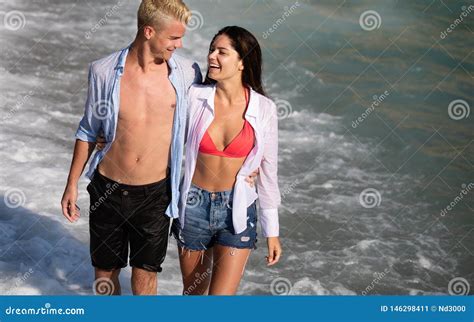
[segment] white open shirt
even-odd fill
[[[279,237],[278,207],[282,201],[278,185],[278,118],[277,109],[273,101],[251,89],[249,105],[244,118],[253,126],[255,137],[255,144],[238,174],[234,188],[232,212],[234,230],[237,235],[247,229],[247,209],[255,200],[259,200],[259,209],[258,214],[264,237]],[[188,127],[184,176],[181,188],[179,208],[180,221],[183,228],[185,223],[185,212],[188,195],[195,169],[201,140],[214,118],[214,101],[216,89],[216,85],[194,85],[189,88],[188,99]],[[252,187],[244,180],[257,168],[260,172],[257,178],[256,187]]]

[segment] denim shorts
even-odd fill
[[[183,229],[178,218],[173,221],[172,228],[172,232],[179,246],[189,250],[201,251],[210,248],[216,244],[229,247],[241,249],[256,249],[257,237],[257,225],[256,202],[247,208],[247,228],[241,234],[235,234],[232,218],[232,202],[233,190],[222,192],[210,192],[200,188],[195,185],[192,185],[189,192],[185,212],[185,224]]]

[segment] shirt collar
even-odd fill
[[[117,64],[114,69],[116,70],[120,69],[123,72],[127,56],[131,47],[131,45],[129,45],[129,46],[123,49],[120,54],[118,59]]]
[[[206,100],[207,104],[213,114],[214,114],[214,106],[216,89],[216,85],[215,84],[209,85],[203,88],[197,97],[203,100]],[[250,89],[250,99],[246,114],[244,115],[248,116],[257,117],[258,114],[259,96],[260,95],[251,88]]]
[[[120,69],[122,73],[123,72],[127,57],[129,52],[132,45],[131,43],[130,45],[122,50],[120,54],[116,65],[114,69],[116,70]],[[173,55],[167,63],[169,67],[173,70],[173,69],[177,69],[178,66],[173,54]]]

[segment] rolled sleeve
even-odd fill
[[[257,179],[257,189],[259,197],[259,201],[262,231],[265,237],[275,237],[279,236],[279,226],[278,207],[281,202],[281,197],[278,182],[278,118],[276,106],[271,102],[271,109],[266,118],[264,129],[265,129],[264,140],[264,148],[263,159],[260,168],[260,173]]]
[[[274,208],[276,209],[260,209],[260,212],[259,212],[262,230],[263,235],[265,238],[272,237],[278,237],[279,235],[279,224],[278,209]]]
[[[88,81],[88,90],[86,102],[85,107],[84,115],[80,122],[77,130],[75,135],[76,139],[86,142],[96,142],[96,139],[101,127],[101,122],[94,114],[94,109],[98,106],[99,102],[98,99],[99,95],[98,90],[96,79],[91,66],[89,70]]]

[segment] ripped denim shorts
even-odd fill
[[[182,230],[179,219],[173,220],[172,228],[172,232],[179,246],[189,250],[201,251],[210,248],[216,244],[229,247],[241,249],[256,249],[257,235],[257,223],[256,204],[255,202],[247,208],[247,226],[246,230],[239,234],[235,234],[232,218],[232,202],[233,190],[221,192],[209,192],[195,185],[192,185],[189,192],[185,212],[185,224]]]

